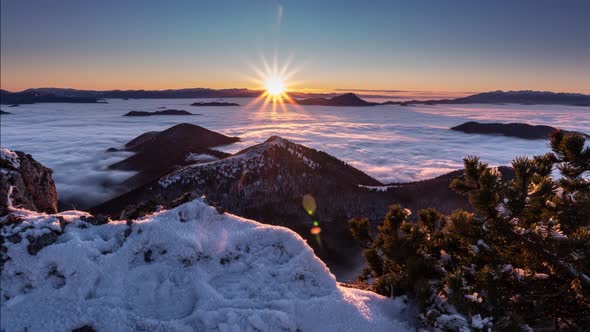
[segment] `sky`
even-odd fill
[[[290,89],[305,90],[351,89],[433,91],[543,90],[590,93],[590,0],[499,0],[493,1],[459,0],[374,1],[242,0],[195,1],[105,0],[0,0],[1,8],[1,88],[12,91],[35,87],[64,87],[84,89],[161,89],[194,87],[231,88],[235,87],[258,88],[256,69],[263,69],[263,61],[289,67],[291,75],[287,83]]]

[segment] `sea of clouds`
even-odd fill
[[[239,107],[191,107],[192,99],[168,99],[164,100],[108,100],[108,104],[35,104],[1,108],[13,114],[1,116],[1,146],[11,149],[24,151],[53,170],[60,199],[82,209],[113,197],[123,191],[117,184],[134,173],[108,171],[107,166],[128,156],[128,152],[104,153],[110,147],[120,147],[133,138],[147,131],[162,130],[182,122],[193,123],[228,135],[242,137],[241,142],[220,148],[225,151],[235,152],[254,144],[262,142],[272,135],[278,135],[304,145],[328,152],[385,183],[411,181],[430,178],[460,168],[465,155],[476,155],[492,165],[507,165],[515,156],[541,154],[548,151],[547,141],[518,139],[499,136],[471,135],[448,130],[453,126],[472,120],[484,122],[521,122],[547,125],[590,133],[590,107],[508,105],[470,105],[343,107],[306,106],[264,107],[247,99],[230,100],[244,105]],[[203,114],[199,116],[122,117],[128,111],[156,111],[160,106]]]

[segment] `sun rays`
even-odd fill
[[[291,80],[296,71],[290,68],[291,62],[291,57],[286,61],[284,65],[279,66],[276,56],[271,64],[262,56],[262,67],[253,66],[256,77],[251,79],[258,89],[263,90],[262,94],[249,104],[259,106],[261,110],[266,110],[269,105],[272,112],[274,112],[279,108],[284,111],[287,111],[286,104],[296,105],[295,101],[289,96],[289,88],[295,83]]]

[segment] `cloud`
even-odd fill
[[[127,189],[118,187],[118,183],[131,176],[133,172],[112,172],[107,166],[128,156],[126,152],[104,153],[108,147],[119,147],[136,136],[147,131],[162,130],[181,122],[190,122],[229,135],[243,137],[241,142],[220,148],[225,151],[234,152],[264,141],[273,135],[279,135],[298,143],[326,152],[358,168],[385,183],[412,181],[431,178],[462,167],[462,158],[468,155],[477,155],[492,165],[507,165],[515,156],[541,154],[548,151],[546,140],[533,141],[497,136],[469,135],[447,129],[469,120],[547,124],[571,130],[590,131],[590,113],[578,107],[494,105],[453,105],[404,107],[390,106],[362,107],[288,107],[289,112],[251,109],[218,107],[198,110],[205,115],[197,117],[162,117],[130,118],[121,116],[131,110],[154,110],[162,106],[178,109],[187,109],[192,100],[176,99],[172,100],[112,100],[107,104],[47,104],[23,105],[11,109],[12,115],[1,118],[1,146],[32,154],[34,158],[53,170],[60,200],[85,208],[111,198]],[[249,100],[237,100],[241,104],[246,105]]]

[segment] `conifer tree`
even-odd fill
[[[502,174],[476,157],[465,157],[463,175],[452,181],[451,188],[466,196],[474,212],[456,211],[449,216],[445,216],[432,209],[420,210],[417,222],[408,221],[411,211],[393,204],[373,237],[368,219],[356,218],[349,221],[353,236],[366,248],[364,254],[368,264],[360,278],[373,290],[387,296],[406,295],[414,299],[422,312],[422,319],[426,324],[452,330],[467,328],[483,330],[490,328],[509,331],[536,328],[573,329],[589,330],[590,324],[590,149],[586,144],[586,138],[580,134],[566,135],[559,131],[551,135],[550,144],[551,152],[541,156],[515,158],[512,163],[513,179],[502,179]],[[560,175],[556,180],[552,174],[555,169]]]

